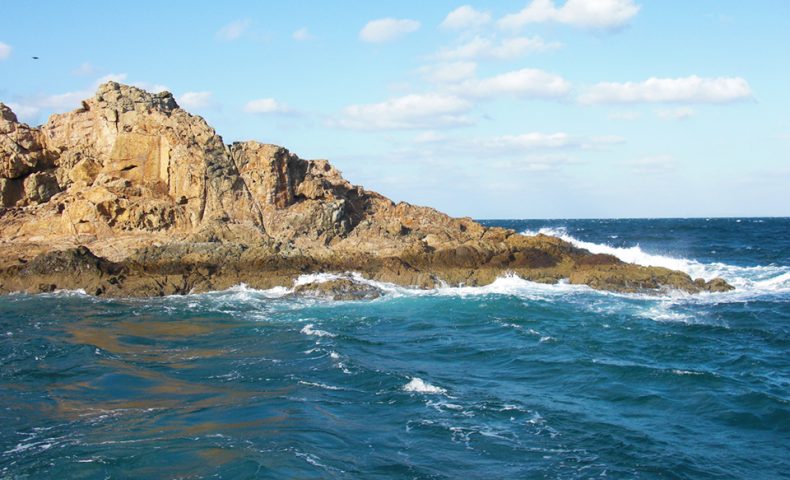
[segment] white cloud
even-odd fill
[[[293,32],[292,37],[294,40],[301,41],[306,41],[311,40],[316,37],[310,33],[307,27],[302,27]]]
[[[653,156],[647,156],[625,162],[625,164],[632,172],[642,174],[653,174],[664,173],[675,169],[676,165],[672,155],[655,155]]]
[[[440,25],[440,28],[450,30],[457,30],[475,28],[485,25],[491,21],[491,14],[486,11],[479,11],[468,5],[464,5],[450,12]]]
[[[97,71],[95,67],[89,62],[84,62],[78,67],[72,70],[72,74],[80,76],[89,76],[95,74]]]
[[[752,97],[752,91],[747,81],[739,77],[704,78],[696,76],[690,76],[681,78],[651,78],[640,83],[633,82],[617,83],[609,82],[599,83],[589,88],[579,97],[579,101],[586,104],[607,103],[653,103],[668,102],[691,103],[724,103],[747,99]]]
[[[413,140],[415,143],[424,144],[443,142],[443,141],[447,140],[447,136],[438,133],[432,130],[428,130],[420,133],[415,136]]]
[[[605,135],[601,136],[591,136],[588,141],[582,145],[586,148],[596,148],[604,146],[622,144],[626,142],[626,140],[624,137],[615,135]]]
[[[569,134],[562,132],[548,134],[536,132],[532,132],[518,135],[508,135],[479,140],[475,142],[478,146],[488,150],[507,151],[521,151],[539,149],[563,148],[579,144],[577,140],[572,138]]]
[[[551,153],[545,154],[534,154],[524,155],[517,159],[498,160],[491,165],[499,170],[503,170],[511,174],[510,179],[513,172],[524,173],[538,173],[554,171],[566,165],[580,163],[569,156],[565,154]],[[514,188],[514,186],[506,186],[501,184],[493,189],[498,190],[502,188]],[[517,188],[524,188],[520,184]]]
[[[26,122],[30,122],[35,120],[38,116],[41,110],[40,108],[34,105],[12,102],[7,104],[11,109],[17,116],[20,121]]]
[[[468,125],[473,122],[465,115],[472,107],[470,102],[452,95],[431,93],[427,94],[413,94],[388,100],[380,103],[352,105],[344,109],[344,118],[336,124],[341,127],[359,129],[425,129]]]
[[[12,50],[12,47],[6,43],[0,42],[0,60],[4,60],[8,58],[11,54]]]
[[[377,43],[391,41],[415,31],[419,29],[421,25],[417,20],[405,19],[384,18],[368,22],[362,29],[359,34],[359,38],[366,42]]]
[[[624,143],[625,139],[619,136],[594,136],[588,137],[574,136],[564,132],[549,133],[535,132],[516,135],[508,135],[493,137],[485,139],[478,139],[467,142],[462,141],[458,142],[466,150],[476,150],[482,153],[494,151],[499,154],[521,154],[537,150],[545,150],[568,149],[582,150],[599,149]]]
[[[118,82],[124,82],[128,76],[126,73],[121,73],[117,74],[111,73],[98,78],[94,83],[94,89],[100,85],[107,82],[111,81]]]
[[[518,37],[508,38],[498,42],[480,36],[476,36],[470,40],[453,48],[443,48],[436,54],[437,58],[444,60],[471,59],[491,59],[504,60],[516,58],[529,53],[541,52],[559,48],[561,44],[554,42],[548,43],[537,37]]]
[[[633,121],[641,118],[641,113],[636,111],[624,110],[626,111],[619,111],[611,112],[607,117],[612,120],[629,121]]]
[[[631,0],[568,0],[560,7],[556,7],[554,0],[534,0],[520,11],[515,13],[506,15],[498,21],[498,25],[505,29],[518,29],[529,23],[556,22],[573,26],[596,29],[615,29],[623,26],[639,12],[640,7]]]
[[[219,39],[227,41],[231,41],[239,39],[248,29],[251,25],[251,20],[247,19],[238,19],[222,27],[216,34]]]
[[[246,103],[243,109],[246,113],[261,114],[276,114],[289,113],[292,111],[289,106],[272,98],[263,98],[252,100]]]
[[[453,91],[459,94],[477,97],[490,97],[500,95],[507,95],[521,97],[561,97],[569,93],[572,85],[561,76],[551,73],[536,69],[522,69],[487,78],[466,80],[452,87]]]
[[[165,85],[159,84],[142,81],[132,82],[131,85],[147,91],[153,93],[159,93],[171,90]],[[118,82],[123,80],[117,80],[111,79]]]
[[[214,105],[211,91],[199,91],[197,92],[185,92],[177,97],[177,101],[182,108],[188,108],[199,109],[211,107]]]
[[[455,83],[473,77],[477,68],[477,64],[473,62],[450,62],[448,63],[442,63],[435,65],[421,67],[419,70],[425,77],[429,81],[435,83]]]
[[[658,110],[656,113],[659,118],[671,120],[683,120],[691,117],[695,115],[696,111],[689,107],[679,107],[672,109],[666,109]]]

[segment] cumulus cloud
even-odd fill
[[[500,27],[506,29],[517,29],[531,23],[555,22],[578,27],[606,30],[619,28],[628,23],[639,11],[640,7],[631,0],[568,0],[560,7],[556,7],[554,0],[533,0],[523,9],[518,12],[506,15],[497,22]]]
[[[683,120],[691,117],[695,115],[696,111],[689,107],[679,107],[672,109],[662,109],[657,111],[656,113],[659,118],[671,120]]]
[[[745,79],[738,77],[703,78],[696,76],[679,78],[651,78],[642,82],[631,82],[619,83],[609,82],[599,83],[589,88],[579,97],[579,102],[587,104],[610,103],[659,103],[663,102],[692,103],[725,103],[752,98],[751,88]]]
[[[491,59],[504,60],[516,58],[529,53],[541,52],[560,48],[561,44],[554,42],[546,42],[538,37],[514,37],[497,41],[479,36],[475,37],[453,48],[442,48],[435,56],[442,60],[477,59]]]
[[[229,41],[237,40],[248,30],[252,23],[250,19],[240,19],[229,23],[218,30],[217,37],[222,40]]]
[[[440,25],[440,28],[448,30],[461,30],[465,29],[478,28],[490,22],[491,20],[491,14],[486,11],[479,11],[468,5],[464,5],[450,12]]]
[[[561,97],[566,95],[570,92],[571,84],[561,76],[551,73],[536,69],[522,69],[491,77],[479,79],[470,79],[451,87],[456,94],[478,97],[490,97],[502,95],[521,97]]]
[[[453,95],[433,93],[426,94],[413,94],[388,100],[380,103],[351,105],[345,108],[343,118],[336,124],[341,127],[359,129],[426,129],[467,125],[473,123],[466,115],[472,106],[468,101]]]
[[[26,103],[9,102],[8,105],[11,110],[15,113],[19,120],[30,123],[31,122],[38,118],[41,109],[37,106]]]
[[[180,106],[184,108],[190,108],[197,109],[206,108],[214,106],[212,95],[212,92],[208,91],[198,91],[196,92],[186,92],[178,96],[177,100]]]
[[[307,27],[302,27],[293,32],[292,37],[294,40],[301,41],[306,41],[311,40],[315,38],[309,31]]]
[[[4,60],[10,57],[12,51],[12,47],[6,43],[0,42],[0,60]]]
[[[359,34],[359,38],[363,41],[373,43],[380,43],[394,40],[419,29],[421,25],[417,20],[405,19],[383,18],[368,22],[362,29]]]
[[[449,62],[426,66],[420,68],[418,72],[422,73],[427,80],[434,83],[455,83],[473,77],[477,68],[477,64],[473,62]]]
[[[291,113],[292,111],[289,106],[272,98],[263,98],[252,100],[246,103],[243,109],[246,113],[261,114],[276,114]]]

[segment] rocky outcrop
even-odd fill
[[[339,278],[326,281],[303,284],[297,285],[294,289],[292,295],[299,297],[309,297],[333,300],[337,301],[360,300],[370,300],[378,298],[384,294],[382,290],[374,286],[354,281],[349,278]]]
[[[677,271],[626,264],[611,256],[590,254],[559,239],[541,235],[527,237],[506,229],[485,227],[467,218],[452,218],[433,209],[395,202],[347,182],[327,160],[303,160],[279,146],[250,142],[226,144],[204,120],[181,109],[169,92],[154,94],[109,81],[75,111],[52,116],[47,123],[36,129],[20,123],[8,107],[0,103],[0,292],[83,288],[90,293],[110,295],[167,295],[226,288],[239,283],[262,288],[289,284],[303,273],[358,271],[369,278],[425,288],[441,283],[474,285],[488,283],[507,271],[538,282],[568,281],[602,289],[629,292],[656,291],[671,288],[692,292],[731,289],[723,280],[696,281]],[[302,289],[339,298],[371,298],[361,287],[331,284]]]

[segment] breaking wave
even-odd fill
[[[596,254],[610,254],[625,262],[646,266],[658,266],[681,271],[686,273],[693,278],[701,278],[708,280],[718,277],[723,278],[735,287],[737,292],[747,291],[754,293],[781,293],[790,291],[790,267],[773,265],[763,266],[736,266],[718,262],[710,263],[703,263],[696,260],[652,253],[644,251],[638,244],[630,247],[616,247],[606,244],[597,243],[581,240],[569,234],[565,227],[554,228],[548,227],[537,230],[524,230],[522,234],[532,236],[539,234],[557,237],[579,248],[585,249]]]

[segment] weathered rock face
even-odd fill
[[[732,288],[723,281],[695,282],[682,272],[624,264],[614,257],[590,254],[554,237],[526,237],[501,228],[486,228],[469,219],[452,218],[429,208],[394,202],[378,194],[350,184],[325,160],[304,161],[282,147],[252,142],[226,144],[204,120],[181,109],[169,93],[151,94],[136,88],[111,82],[101,85],[93,98],[84,101],[80,109],[52,117],[40,129],[21,124],[7,106],[0,104],[0,292],[20,290],[44,291],[56,288],[84,288],[91,293],[114,295],[158,295],[226,288],[241,282],[260,288],[288,284],[301,273],[355,270],[375,279],[430,288],[438,282],[486,284],[508,270],[540,283],[565,279],[603,289],[622,291],[653,291],[671,287],[692,292]],[[370,298],[356,286],[328,284],[310,291],[337,287],[334,296]]]
[[[43,137],[41,132],[17,121],[17,116],[6,106],[0,103],[0,207],[7,207],[45,202],[59,191],[59,186],[51,170],[54,166],[53,155],[43,148]]]

